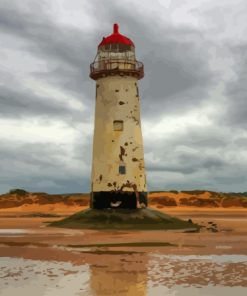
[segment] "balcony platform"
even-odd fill
[[[138,61],[122,60],[115,60],[111,59],[113,60],[104,60],[95,62],[90,65],[90,77],[95,80],[96,80],[100,78],[112,75],[118,75],[123,76],[127,75],[135,77],[138,79],[142,79],[144,76],[144,68],[143,63],[142,63]]]

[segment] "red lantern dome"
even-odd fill
[[[123,76],[131,76],[135,77],[139,79],[143,78],[144,74],[144,68],[142,63],[136,60],[135,53],[135,48],[134,43],[130,39],[123,35],[119,33],[118,28],[119,28],[118,24],[113,24],[113,33],[110,35],[104,38],[98,46],[98,51],[93,63],[90,66],[90,77],[95,80],[103,77],[116,75]]]
[[[134,47],[134,44],[130,39],[123,35],[119,33],[119,28],[118,24],[114,24],[113,27],[113,33],[105,38],[104,36],[101,42],[98,46],[99,47],[109,44],[117,44],[119,43],[132,46]]]

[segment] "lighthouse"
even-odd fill
[[[113,24],[113,34],[103,38],[98,47],[97,53],[94,61],[90,66],[90,77],[96,81],[96,92],[95,113],[92,162],[90,206],[94,209],[133,209],[142,208],[147,206],[147,188],[144,161],[144,154],[140,115],[140,99],[138,87],[138,80],[142,79],[144,75],[144,67],[142,63],[136,60],[134,43],[127,37],[119,33],[119,28],[118,24]]]

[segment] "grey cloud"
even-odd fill
[[[159,163],[153,163],[149,161],[146,162],[146,166],[147,170],[153,172],[157,171],[168,172],[175,172],[187,175],[188,174],[193,174],[201,170],[205,170],[210,171],[220,169],[225,166],[226,166],[227,162],[221,159],[214,156],[206,155],[204,153],[198,154],[200,153],[178,153],[169,151],[170,157],[162,155]],[[160,151],[157,151],[157,155],[159,155]]]
[[[214,170],[208,170],[202,167],[200,167],[196,170],[187,175],[184,175],[183,172],[177,171],[148,171],[148,187],[149,191],[156,190],[170,190],[174,189],[179,190],[192,190],[201,189],[214,191],[229,192],[245,192],[246,190],[247,179],[246,172],[246,164],[242,164],[234,165],[226,163],[219,168],[215,168]]]
[[[233,69],[236,75],[236,79],[232,79],[226,87],[225,93],[227,99],[225,107],[222,113],[219,117],[219,124],[226,124],[227,127],[246,129],[247,125],[247,83],[246,85],[247,70],[246,66],[247,60],[247,42],[246,44],[242,44],[234,47],[230,47],[234,58],[235,62]]]
[[[149,176],[157,175],[164,176],[160,181],[163,185],[161,189],[201,189],[229,191],[245,191],[247,180],[247,161],[239,156],[245,153],[245,145],[246,139],[241,134],[230,139],[230,132],[227,130],[217,130],[206,128],[202,129],[190,128],[169,139],[165,140],[160,139],[153,141],[149,141],[145,147],[146,155],[146,165]],[[166,179],[167,174],[178,174],[180,177],[178,182],[174,176],[174,183]],[[154,190],[152,182],[148,184],[152,186],[150,190]],[[152,177],[154,183],[155,177]]]
[[[25,90],[19,79],[13,86],[8,79],[9,72],[0,72],[8,81],[1,88],[0,101],[0,117],[6,119],[11,118],[42,117],[69,120],[71,125],[75,122],[74,131],[76,131],[78,122],[92,122],[94,109],[95,83],[89,77],[89,64],[95,56],[98,44],[102,37],[111,33],[112,23],[119,22],[121,32],[134,40],[136,46],[137,58],[144,63],[146,76],[140,83],[141,104],[143,120],[159,121],[161,117],[182,114],[205,103],[209,93],[222,78],[210,68],[209,48],[217,46],[213,37],[209,43],[202,30],[183,26],[174,27],[170,22],[162,26],[154,20],[152,24],[146,21],[142,11],[131,11],[124,9],[120,1],[90,1],[92,15],[96,16],[95,21],[97,29],[87,33],[75,27],[58,23],[48,13],[49,5],[39,1],[31,1],[32,5],[31,9],[27,9],[18,1],[2,1],[0,5],[0,23],[3,36],[10,35],[22,42],[22,47],[15,49],[24,51],[31,56],[47,63],[47,71],[44,72],[38,68],[32,73],[33,77],[55,87],[83,103],[87,109],[83,112],[75,110],[48,97]],[[146,164],[150,178],[149,183],[155,184],[154,174],[160,174],[160,183],[164,184],[164,188],[179,189],[205,188],[215,190],[237,188],[241,190],[247,185],[245,163],[231,163],[224,154],[229,151],[241,152],[245,148],[246,138],[242,136],[237,137],[238,128],[245,129],[247,112],[245,79],[246,45],[231,50],[231,54],[235,59],[235,71],[238,77],[237,81],[233,81],[227,86],[225,94],[227,96],[226,111],[223,107],[221,113],[212,118],[216,127],[210,127],[189,129],[183,134],[174,134],[166,143],[164,140],[151,143],[151,137],[144,140],[146,153],[153,152],[161,162],[157,163],[147,159]],[[21,186],[34,191],[38,188],[52,192],[89,191],[92,137],[83,141],[78,137],[72,156],[64,154],[59,147],[41,144],[21,146],[9,142],[5,148],[0,149],[1,161],[1,170],[0,174],[1,188]],[[77,168],[68,168],[61,160],[67,157],[79,162]],[[162,177],[166,173],[179,174],[184,178],[171,182]],[[229,130],[234,127],[235,139],[229,139],[230,135]],[[88,168],[87,173],[79,166],[85,163]],[[182,146],[189,148],[190,152],[179,150]],[[223,132],[218,132],[220,126]]]
[[[24,41],[26,45],[21,48],[31,55],[35,56],[45,61],[48,65],[47,72],[42,72],[37,69],[32,75],[39,79],[52,84],[62,90],[75,96],[78,100],[82,102],[91,109],[93,100],[89,99],[87,94],[92,91],[89,82],[89,61],[88,57],[91,56],[92,48],[95,44],[95,40],[90,42],[92,35],[83,34],[80,30],[67,26],[59,26],[52,21],[46,14],[44,9],[27,13],[20,8],[16,10],[14,4],[11,8],[11,3],[5,3],[0,10],[0,24],[2,31]],[[34,98],[30,98],[32,103],[35,99],[37,106],[30,104],[29,108],[30,112],[34,108],[34,114],[37,115],[38,105],[44,103],[39,101],[39,95]],[[22,90],[18,89],[18,85],[14,85],[16,90],[12,91],[13,85],[9,84],[9,92],[22,92]],[[55,103],[50,100],[51,110],[47,107],[46,112],[51,112]],[[5,100],[2,104],[12,104]],[[8,75],[8,73],[1,72],[1,75]],[[32,96],[29,94],[28,99]],[[14,110],[10,110],[12,113]]]
[[[46,59],[57,61],[72,67],[78,67],[84,57],[85,58],[90,51],[86,45],[90,39],[90,37],[83,34],[78,29],[67,26],[57,26],[46,13],[45,9],[40,6],[39,10],[25,11],[20,7],[17,9],[13,2],[12,4],[8,2],[1,5],[1,13],[0,24],[3,31],[9,34],[14,35],[18,38],[25,39],[28,43],[26,48],[30,50],[30,54],[35,54]],[[83,44],[85,50],[81,51]]]
[[[110,34],[112,29],[112,23],[118,20],[120,24],[127,24],[126,31],[122,30],[123,34],[133,37],[136,44],[137,54],[145,64],[146,76],[141,83],[140,91],[143,101],[143,117],[161,116],[165,112],[183,112],[198,104],[207,97],[207,87],[212,83],[213,73],[209,70],[206,50],[202,50],[204,41],[200,32],[189,28],[175,28],[171,26],[164,28],[157,27],[155,33],[150,25],[142,20],[142,16],[138,17],[138,11],[131,15],[115,2],[110,1],[111,9],[97,1],[97,5],[92,6],[92,13],[97,13],[98,32],[87,35],[78,29],[67,26],[58,26],[46,15],[44,7],[38,15],[25,13],[19,10],[10,9],[7,5],[2,8],[1,27],[7,32],[27,40],[26,49],[33,55],[40,57],[50,63],[53,69],[49,69],[48,73],[37,72],[36,75],[42,79],[50,82],[65,90],[74,92],[81,101],[84,93],[83,99],[91,109],[94,96],[94,84],[89,82],[89,64],[94,57],[101,36]],[[104,23],[104,28],[108,27],[109,31],[104,32],[99,23]],[[199,42],[202,46],[195,47]]]
[[[39,116],[49,118],[55,118],[72,119],[75,121],[79,121],[83,113],[64,105],[60,102],[57,102],[47,97],[40,96],[33,93],[29,90],[25,90],[20,87],[18,89],[17,85],[9,88],[5,86],[0,86],[0,114],[2,118],[13,118],[15,119],[23,117],[28,117]]]
[[[30,191],[43,191],[53,193],[67,193],[84,191],[88,189],[89,177],[89,173],[79,174],[75,173],[80,165],[82,166],[87,157],[82,155],[79,160],[77,157],[77,167],[71,168],[68,167],[65,160],[68,156],[61,146],[47,143],[39,144],[21,144],[13,141],[8,143],[0,142],[1,167],[0,174],[0,188],[6,188],[5,191],[11,188],[24,188]]]
[[[189,28],[176,28],[169,25],[162,27],[156,26],[155,31],[152,25],[144,19],[140,12],[135,11],[131,14],[116,3],[112,7],[109,15],[103,13],[99,17],[110,20],[109,25],[117,20],[120,24],[129,24],[124,26],[124,30],[120,28],[122,32],[134,40],[136,47],[137,58],[144,62],[145,72],[146,73],[144,79],[140,81],[140,91],[142,102],[142,112],[145,118],[150,117],[158,119],[165,113],[182,113],[202,103],[207,98],[208,88],[217,82],[216,73],[211,72],[208,62],[208,57],[207,48],[209,44],[203,37],[200,31]]]

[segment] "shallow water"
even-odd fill
[[[247,281],[247,256],[241,255],[184,256],[155,254],[114,255],[110,255],[106,258],[99,255],[94,255],[94,259],[85,264],[77,265],[68,262],[46,261],[4,257],[0,258],[0,296],[22,295],[49,296],[86,295],[90,296],[101,295],[116,295],[123,296],[128,295],[139,296],[143,295],[152,296],[168,295],[177,296],[202,296],[233,295],[242,296],[246,295]]]
[[[24,229],[0,229],[0,236],[23,236],[23,235],[28,233],[28,231]]]
[[[0,260],[0,296],[29,295],[42,296],[84,295],[85,289],[86,288],[90,273],[87,265],[78,266],[74,266],[70,263],[66,262],[55,262],[36,260],[30,260],[18,258],[1,257]]]
[[[173,255],[153,254],[150,256],[154,258],[157,257],[161,259],[166,259],[174,261],[191,261],[196,262],[201,261],[215,263],[242,263],[247,264],[247,256],[238,254],[236,255],[199,255]]]

